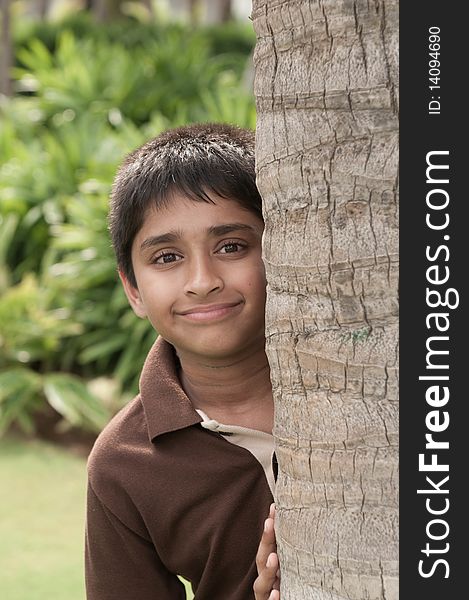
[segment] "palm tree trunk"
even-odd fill
[[[119,18],[122,17],[121,6],[124,0],[93,0],[92,7],[92,11],[94,15],[95,19],[98,23],[107,23]]]
[[[49,7],[49,0],[38,0],[38,13],[39,17],[41,20],[45,20],[47,16]]]
[[[328,0],[254,0],[252,16],[257,38],[254,61],[257,111],[256,154],[258,185],[263,198],[266,224],[264,251],[268,282],[266,337],[276,409],[275,433],[279,466],[276,500],[278,511],[277,532],[282,578],[282,600],[394,600],[398,593],[398,303],[397,292],[398,256],[397,184],[398,136],[397,80],[398,0],[335,2]]]
[[[210,24],[225,22],[232,18],[232,11],[231,0],[204,0],[203,5],[204,3],[203,19],[205,23],[212,23]]]
[[[0,13],[1,27],[0,50],[0,93],[8,96],[12,96],[12,85],[10,72],[13,58],[11,35],[10,0],[0,0]]]

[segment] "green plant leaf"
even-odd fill
[[[30,414],[34,412],[38,405],[37,399],[41,388],[41,377],[30,369],[19,367],[15,367],[0,372],[0,436],[4,433],[13,422],[17,422],[26,432],[30,433],[34,428]]]
[[[110,418],[110,414],[95,396],[91,394],[83,382],[79,379],[71,375],[56,373],[44,375],[44,392],[48,402],[57,412],[63,416],[66,421],[75,426],[80,426],[95,431],[100,431]]]

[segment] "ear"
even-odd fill
[[[136,315],[141,318],[146,318],[147,314],[146,309],[139,291],[138,288],[133,286],[133,285],[121,270],[119,270],[119,276],[121,280],[125,293],[130,304]]]

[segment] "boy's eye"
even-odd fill
[[[171,252],[166,252],[168,253],[162,253],[156,256],[153,262],[157,264],[167,264],[179,261],[182,257],[175,253]]]
[[[244,246],[239,243],[235,242],[228,242],[230,243],[226,243],[221,247],[219,252],[223,254],[234,253],[238,252],[244,248]]]

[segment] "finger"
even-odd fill
[[[280,590],[280,568],[278,568],[276,572],[276,578],[272,587],[273,590]],[[278,560],[278,554],[277,556],[277,562]]]
[[[280,600],[280,594],[279,590],[272,590],[268,598],[268,600]]]
[[[269,517],[273,519],[275,518],[275,509],[276,511],[275,503],[272,503],[270,506],[269,513]]]
[[[255,600],[268,600],[270,592],[271,592],[277,580],[278,562],[278,556],[274,553],[270,553],[262,569],[259,570],[259,575],[254,583]]]
[[[277,553],[273,552],[269,554],[269,555],[266,562],[266,567],[273,572],[274,576],[274,578],[277,578],[277,574],[279,565]]]
[[[263,533],[261,539],[256,557],[256,562],[259,574],[265,566],[270,553],[275,552],[276,548],[276,544],[274,526],[274,520],[270,517],[265,520]]]

